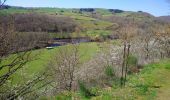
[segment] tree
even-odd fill
[[[170,25],[166,23],[164,25],[163,23],[160,27],[160,25],[156,27],[157,31],[156,30],[155,35],[156,39],[155,40],[157,44],[155,44],[159,47],[157,49],[161,50],[159,51],[161,54],[161,58],[168,57],[169,59],[170,55],[170,50],[169,52],[170,48]]]
[[[155,22],[148,23],[142,24],[144,25],[139,27],[143,29],[139,32],[142,34],[139,34],[139,38],[141,46],[140,50],[144,49],[143,50],[141,53],[143,57],[144,55],[144,58],[143,59],[148,62],[148,61],[151,62],[149,61],[154,61],[154,59],[160,59],[166,57],[168,57],[169,53],[169,24],[164,22],[155,21]]]
[[[137,26],[134,20],[135,19],[127,19],[122,23],[120,23],[120,25],[118,29],[117,30],[119,36],[123,43],[123,52],[122,63],[121,76],[120,83],[122,87],[124,85],[125,87],[126,80],[128,69],[128,60],[130,52],[131,42],[135,35],[136,35],[137,31]]]
[[[142,23],[142,25],[138,26],[142,29],[138,32],[140,33],[139,36],[139,40],[142,40],[140,41],[141,47],[143,44],[143,49],[144,53],[141,54],[145,55],[145,60],[150,60],[151,56],[150,58],[151,54],[151,51],[153,50],[151,50],[153,46],[154,41],[155,41],[154,37],[155,33],[154,35],[155,30],[158,30],[154,28],[156,23],[150,22],[146,22]]]
[[[74,44],[76,45],[72,44],[74,45],[70,45],[66,47],[62,48],[59,49],[55,56],[54,60],[52,64],[51,61],[48,68],[50,73],[52,73],[52,76],[53,80],[56,80],[56,86],[53,87],[57,90],[54,91],[60,92],[64,90],[71,91],[72,91],[73,87],[73,82],[75,81],[74,78],[75,78],[74,74],[76,69],[79,65],[80,55],[79,57],[78,45]]]

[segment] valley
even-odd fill
[[[170,93],[169,95],[170,56],[170,24],[168,20],[168,16],[157,17],[149,13],[141,11],[127,11],[116,9],[92,8],[61,8],[39,7],[24,7],[3,5],[0,9],[0,99],[3,100],[168,100]]]

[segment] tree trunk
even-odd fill
[[[126,66],[125,73],[124,85],[125,87],[126,80],[128,69],[128,61],[130,50],[130,44],[128,44],[127,55],[126,53],[126,58],[125,63],[126,61],[125,68]]]
[[[125,65],[126,53],[126,42],[124,42],[124,44],[123,57],[122,67],[121,74],[121,78],[120,83],[121,81],[121,88],[123,86],[124,78],[124,69]]]

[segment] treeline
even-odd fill
[[[12,20],[14,24],[15,30],[15,31],[22,32],[73,32],[76,26],[76,24],[71,18],[67,17],[60,17],[49,15],[33,13],[28,13],[26,14],[16,14],[12,15],[0,16],[0,23],[6,23]]]
[[[113,13],[123,13],[124,11],[123,10],[115,9],[109,9],[107,10]]]
[[[61,17],[43,14],[33,13],[27,13],[23,14],[19,14],[5,15],[1,15],[0,18],[0,34],[3,37],[7,35],[9,36],[5,38],[12,38],[14,42],[13,43],[14,46],[8,46],[13,48],[11,49],[13,50],[9,50],[12,54],[12,52],[25,51],[27,50],[40,48],[44,47],[48,45],[48,43],[51,39],[49,32],[60,33],[70,33],[75,31],[77,25],[76,24],[73,19],[72,19],[68,17]],[[19,45],[19,48],[15,49],[15,47],[18,47]],[[2,34],[3,33],[5,34]]]
[[[0,44],[1,50],[0,55],[6,55],[6,53],[9,54],[18,52],[23,51],[27,51],[32,49],[36,49],[44,47],[48,45],[48,41],[50,40],[50,37],[48,33],[44,32],[18,32],[14,31],[14,27],[13,23],[9,22],[5,23],[0,23]],[[6,52],[7,51],[9,52]]]

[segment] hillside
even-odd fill
[[[161,17],[156,18],[165,22],[170,22],[170,16],[159,16]]]
[[[148,13],[140,11],[136,12],[129,11],[125,11],[117,9],[110,9],[94,8],[74,8],[70,9],[66,8],[35,8],[31,7],[27,8],[21,7],[7,6],[6,5],[2,11],[1,9],[1,13],[5,13],[9,14],[16,13],[21,13],[36,12],[43,13],[54,14],[70,16],[69,15],[73,16],[76,15],[91,17],[109,16],[113,15],[118,16],[123,16],[136,17],[140,16],[139,17],[143,16],[148,17],[154,17],[154,16]]]
[[[169,99],[170,91],[169,93],[170,82],[170,78],[168,77],[170,74],[170,66],[169,59],[167,59],[159,62],[146,65],[145,64],[145,68],[141,70],[141,72],[134,75],[131,75],[128,77],[129,81],[127,82],[127,86],[123,88],[116,87],[116,86],[109,87],[109,86],[103,89],[97,88],[99,87],[93,88],[91,90],[95,95],[96,93],[96,97],[91,96],[93,97],[87,98],[90,100],[114,100],[112,99],[119,100],[167,100]],[[72,94],[74,99],[86,100],[86,98],[81,95],[82,94],[76,93],[78,94],[74,93],[76,94]],[[71,98],[66,94],[62,94],[58,96],[57,95],[57,100],[64,99],[66,99],[64,100]]]
[[[109,9],[89,8],[72,9],[58,8],[31,8],[17,7],[13,7],[7,6],[7,7],[0,11],[0,15],[12,15],[16,16],[16,23],[18,23],[20,18],[18,17],[22,17],[21,20],[24,19],[24,13],[25,15],[25,19],[27,19],[29,23],[30,22],[28,18],[34,17],[35,19],[34,23],[39,23],[38,26],[42,26],[42,27],[38,28],[35,26],[36,24],[33,25],[31,31],[30,29],[30,33],[36,27],[36,31],[42,30],[43,32],[47,30],[51,33],[57,33],[52,35],[58,38],[59,37],[75,37],[75,29],[76,27],[77,31],[81,31],[80,34],[81,37],[88,36],[92,38],[105,36],[112,35],[113,31],[118,27],[123,20],[130,19],[134,19],[136,23],[140,23],[143,21],[147,21],[152,22],[155,18],[154,16],[148,13],[140,11],[138,12],[125,11],[117,9]],[[57,29],[56,30],[54,26],[50,25],[55,23],[52,22],[57,22],[57,19],[58,17],[59,19],[58,20],[62,20],[64,19],[72,21],[68,23],[68,22],[69,21],[63,22],[69,24],[71,23],[75,25],[69,26],[70,25],[56,26],[59,27],[63,27],[62,31],[63,31],[62,35],[60,34],[59,34],[61,31]],[[43,26],[36,20],[36,15],[39,20],[46,18],[46,20],[50,19],[55,21],[51,22],[46,21],[47,24],[48,23],[52,23],[48,26],[52,27],[46,29],[42,28]],[[27,28],[27,31],[22,26],[32,27],[30,26],[26,24],[27,25],[21,25],[21,29],[18,30],[22,30],[24,29],[26,31],[21,31],[24,32],[29,32]],[[68,31],[66,32],[67,29],[64,28],[69,28],[70,26],[72,27],[72,31]],[[64,23],[61,21],[58,21],[58,23]],[[40,21],[43,23],[45,20]],[[71,35],[67,34],[67,33],[71,33]],[[27,18],[28,14],[30,16]],[[23,24],[26,23],[25,21]],[[45,25],[44,25],[44,26],[48,27]]]
[[[30,100],[169,100],[170,82],[170,22],[168,24],[169,16],[160,17],[156,17],[146,12],[140,11],[136,12],[117,9],[87,8],[76,8],[68,9],[64,8],[18,7],[5,5],[0,10],[0,100],[13,100],[17,99]]]

